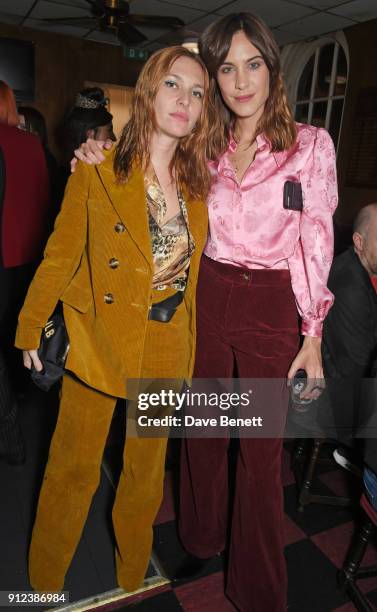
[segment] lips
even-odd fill
[[[185,113],[177,112],[169,114],[174,118],[180,120],[178,121],[186,122],[186,124],[189,120],[189,116]]]
[[[235,99],[236,101],[242,103],[250,101],[254,96],[254,94],[248,94],[250,95],[246,95],[235,97]]]

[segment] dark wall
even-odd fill
[[[75,95],[83,87],[86,80],[121,85],[134,85],[141,67],[142,63],[124,58],[121,47],[88,41],[76,38],[0,23],[0,36],[4,37],[30,40],[35,43],[36,67],[36,97],[33,104],[25,103],[38,109],[44,114],[48,126],[51,148],[55,154],[59,154],[57,143],[56,129],[67,110],[73,104]]]
[[[348,41],[350,61],[348,82],[338,155],[338,163],[340,195],[340,202],[336,217],[337,221],[343,225],[350,224],[359,208],[368,203],[377,202],[377,70],[375,64],[377,53],[377,19],[345,29],[344,33]],[[367,158],[363,158],[365,165],[372,163],[376,166],[375,184],[366,185],[355,185],[355,181],[350,180],[352,155],[357,153],[358,159],[362,159],[361,153],[358,153],[356,132],[360,126],[360,94],[369,89],[373,93],[372,89],[376,87],[376,96],[372,101],[375,111],[376,120],[370,119],[369,123],[370,127],[368,148],[364,148],[364,154],[369,151]]]

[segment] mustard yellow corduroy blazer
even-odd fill
[[[104,162],[97,167],[80,163],[68,182],[61,211],[46,247],[44,258],[33,279],[20,315],[15,344],[19,348],[29,350],[39,347],[42,330],[60,299],[63,303],[64,316],[70,341],[66,367],[86,383],[99,390],[118,397],[126,397],[126,380],[139,378],[149,308],[152,300],[153,263],[143,176],[140,171],[134,171],[125,185],[116,183],[113,168],[114,153],[110,152]],[[191,262],[185,301],[190,320],[190,339],[191,355],[188,372],[191,377],[194,361],[196,327],[195,316],[195,297],[200,257],[206,241],[208,218],[205,202],[187,200],[187,207],[190,229],[196,244]]]

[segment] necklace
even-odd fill
[[[239,147],[237,141],[237,147],[236,151],[232,154],[231,161],[233,166],[238,177],[242,171],[242,176],[246,170],[255,159],[256,149],[256,141],[254,140],[247,148],[242,150],[239,153]]]

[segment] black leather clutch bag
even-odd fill
[[[31,373],[31,379],[42,390],[47,391],[63,376],[66,358],[69,348],[69,340],[61,307],[58,306],[44,328],[42,333],[40,346],[38,350],[38,355],[43,365],[43,370],[39,372],[32,368]]]

